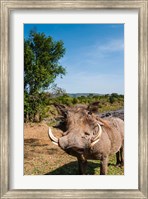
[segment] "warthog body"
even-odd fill
[[[59,108],[64,117],[65,130],[62,137],[58,139],[54,137],[50,128],[49,131],[49,135],[50,139],[66,152],[71,155],[75,156],[78,160],[79,170],[79,174],[86,174],[87,159],[97,160],[101,160],[100,174],[103,175],[107,174],[108,158],[110,154],[116,154],[117,164],[124,164],[123,150],[124,142],[124,123],[121,119],[112,117],[106,118],[101,119],[96,113],[91,110],[93,110],[90,106],[86,108],[87,107],[82,107],[66,108],[60,105]]]

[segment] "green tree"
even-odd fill
[[[72,100],[72,102],[74,105],[78,103],[78,99],[74,97]]]
[[[111,96],[115,98],[118,98],[120,96],[116,93],[112,93]]]
[[[112,105],[115,101],[115,97],[111,95],[109,98],[109,101]]]
[[[110,103],[113,104],[119,97],[120,96],[116,93],[112,93],[109,98]]]
[[[27,122],[29,120],[34,121],[36,115],[42,116],[46,105],[46,101],[43,92],[50,87],[53,83],[56,77],[60,75],[62,77],[66,72],[65,68],[59,63],[60,58],[64,57],[65,51],[64,45],[62,41],[54,41],[52,37],[48,36],[47,36],[43,33],[38,33],[34,31],[30,31],[29,37],[28,38],[24,40],[24,118]]]

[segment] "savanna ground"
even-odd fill
[[[77,175],[78,173],[77,159],[74,157],[67,154],[57,146],[53,144],[50,140],[48,136],[48,125],[44,122],[40,123],[29,123],[24,125],[24,175]],[[109,161],[108,174],[109,175],[124,175],[124,168],[116,167],[115,164],[115,156],[111,156]],[[99,175],[100,171],[100,164],[99,160],[88,161],[87,175]],[[54,129],[53,131],[56,136],[60,137],[61,133],[60,130]]]

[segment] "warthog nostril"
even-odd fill
[[[89,135],[91,134],[87,132],[84,132],[84,134],[88,136]]]
[[[84,149],[78,149],[79,154],[80,153],[83,153],[84,151]]]

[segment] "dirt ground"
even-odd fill
[[[25,124],[24,131],[24,175],[33,175],[58,174],[63,171],[58,171],[58,168],[63,168],[61,167],[68,163],[71,162],[76,161],[76,158],[73,157],[68,155],[57,146],[53,144],[50,140],[48,136],[48,127],[45,123],[41,123],[39,124]],[[55,130],[54,128],[54,135],[58,137],[61,135],[60,130]]]
[[[41,123],[37,124],[33,123],[34,124],[25,124],[24,127],[24,175],[77,175],[78,173],[77,159],[74,157],[67,154],[56,145],[53,144],[50,140],[48,136],[48,127],[46,123]],[[100,171],[99,169],[100,169],[99,161],[90,161],[88,167],[88,175],[92,175],[96,174],[98,175]],[[109,175],[122,175],[124,174],[124,170],[120,168],[115,168],[114,164],[115,162],[115,157],[112,157],[110,160],[111,163],[109,167]],[[61,131],[53,128],[53,132],[55,136],[60,137],[61,135]]]

